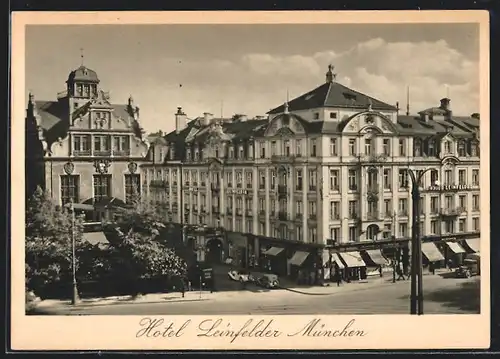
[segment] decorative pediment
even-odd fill
[[[113,108],[111,104],[108,100],[109,100],[109,96],[105,96],[107,95],[102,91],[98,91],[97,96],[91,100],[90,107],[92,108],[96,108],[103,109],[101,108],[111,109]]]
[[[452,167],[459,163],[460,161],[458,157],[454,156],[446,155],[448,156],[443,157],[441,161],[441,164],[445,167]]]
[[[222,170],[222,167],[223,165],[221,161],[217,159],[213,158],[210,158],[208,162],[208,170],[211,171],[218,171]]]
[[[282,127],[277,131],[275,135],[277,136],[286,137],[290,137],[294,136],[294,132],[288,127]]]
[[[306,132],[305,128],[302,124],[297,118],[292,115],[280,115],[270,121],[270,122],[267,126],[264,136],[268,137],[277,136],[287,137],[291,137],[297,134],[302,134]]]
[[[377,134],[392,134],[397,133],[397,129],[390,119],[380,113],[371,111],[372,112],[362,112],[355,115],[348,119],[345,128],[344,126],[346,132],[357,133],[364,133],[370,129],[372,131],[376,131]]]
[[[441,140],[442,141],[454,141],[457,139],[450,133],[445,133],[447,134],[443,136]]]

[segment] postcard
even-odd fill
[[[12,185],[11,348],[19,350],[203,350],[470,349],[490,347],[489,210],[489,19],[486,11],[432,11],[275,12],[14,12],[12,27]]]

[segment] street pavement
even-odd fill
[[[163,296],[158,302],[127,302],[104,305],[58,306],[41,308],[39,314],[83,315],[189,315],[218,314],[222,315],[237,314],[268,315],[325,314],[409,314],[409,305],[410,281],[391,282],[390,278],[378,279],[377,283],[350,283],[326,288],[289,290],[285,289],[269,290],[264,291],[249,284],[246,290],[242,290],[238,282],[236,289],[216,292],[188,292],[183,299],[178,292],[173,296]],[[447,278],[437,275],[424,276],[423,286],[424,292],[424,314],[470,314],[479,313],[479,277],[469,279]]]

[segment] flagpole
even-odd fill
[[[71,230],[72,236],[72,269],[73,283],[73,287],[72,304],[74,305],[78,304],[79,300],[79,298],[76,277],[76,256],[75,229],[75,219],[74,204],[72,200],[71,204],[72,220],[72,232]]]

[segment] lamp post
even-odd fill
[[[431,169],[429,168],[416,174],[411,169],[406,169],[412,182],[412,189],[411,193],[412,197],[412,211],[413,218],[412,222],[411,263],[411,297],[410,314],[414,314],[423,315],[423,309],[422,264],[422,256],[420,234],[420,194],[419,185],[425,173]]]
[[[72,222],[71,234],[72,238],[72,283],[73,290],[72,297],[72,305],[74,305],[78,304],[80,300],[78,292],[76,276],[76,254],[75,227],[75,215],[74,204],[72,200],[71,204]]]
[[[392,217],[392,238],[394,251],[393,258],[393,264],[392,262],[393,270],[393,278],[392,282],[396,284],[396,274],[397,266],[398,264],[396,260],[397,254],[396,242],[396,238],[395,233],[396,235],[395,227],[395,223],[396,213],[394,210]]]

